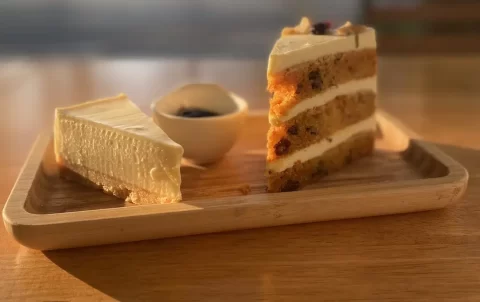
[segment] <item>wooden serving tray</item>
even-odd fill
[[[54,160],[50,133],[40,136],[34,146],[4,208],[3,215],[5,226],[18,242],[30,248],[44,250],[114,243],[290,224],[421,211],[442,208],[460,199],[467,188],[468,173],[462,166],[431,144],[410,133],[384,112],[378,112],[377,117],[378,127],[375,153],[373,157],[363,159],[313,185],[300,191],[269,194],[265,193],[265,136],[268,126],[266,115],[250,116],[243,134],[235,146],[221,162],[207,167],[182,166],[182,189],[184,202],[176,204],[139,206],[130,204],[91,188],[59,178]]]

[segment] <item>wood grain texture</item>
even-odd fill
[[[478,137],[480,107],[478,77],[480,57],[475,56],[457,57],[381,57],[379,61],[379,105],[396,116],[409,127],[466,167],[470,175],[468,188],[464,199],[455,205],[442,210],[417,213],[306,224],[121,244],[45,252],[23,248],[0,227],[0,298],[5,301],[307,301],[480,301],[480,295],[480,164],[480,141]],[[191,60],[134,59],[62,60],[21,60],[21,72],[0,71],[0,110],[3,114],[0,123],[0,203],[6,200],[31,146],[40,129],[51,126],[53,108],[118,93],[118,86],[146,111],[151,100],[157,93],[163,93],[184,81],[215,81],[246,97],[253,108],[266,107],[268,98],[264,92],[264,62],[229,60],[200,60],[195,66]]]
[[[6,228],[21,244],[34,249],[48,250],[198,234],[321,221],[423,211],[442,208],[459,200],[466,190],[468,175],[464,168],[430,144],[417,139],[412,140],[384,112],[377,112],[378,136],[373,157],[360,160],[312,185],[295,192],[265,193],[265,134],[268,128],[268,119],[266,114],[249,117],[240,140],[222,161],[205,167],[182,166],[182,190],[184,197],[181,203],[161,205],[135,206],[91,188],[58,177],[51,140],[48,134],[39,137],[3,211],[3,216]]]

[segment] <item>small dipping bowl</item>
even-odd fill
[[[160,99],[152,103],[153,119],[171,139],[184,147],[184,157],[198,164],[208,164],[220,160],[233,146],[241,131],[248,112],[248,105],[245,100],[215,84],[189,84],[173,91]],[[205,117],[184,117],[176,115],[180,110],[187,108],[192,108],[210,111],[218,114],[217,116]]]

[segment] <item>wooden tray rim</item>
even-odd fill
[[[30,227],[73,224],[89,221],[112,220],[130,217],[137,217],[160,216],[175,212],[206,210],[212,210],[224,207],[235,207],[249,204],[260,206],[266,202],[278,203],[290,200],[300,192],[303,197],[295,202],[299,203],[320,202],[325,199],[333,199],[348,198],[358,194],[358,190],[361,186],[362,196],[389,196],[389,195],[415,191],[419,187],[423,187],[424,191],[430,191],[434,194],[436,187],[448,184],[454,185],[459,188],[458,192],[451,198],[450,203],[459,200],[466,189],[468,178],[468,172],[463,166],[429,142],[421,140],[417,134],[406,128],[388,113],[378,110],[376,114],[377,123],[383,127],[392,127],[393,131],[399,131],[410,143],[410,147],[420,148],[446,167],[448,172],[445,176],[415,180],[406,180],[375,184],[350,185],[343,187],[341,191],[336,188],[323,188],[292,192],[270,193],[200,200],[203,205],[209,207],[203,208],[187,203],[181,203],[162,205],[149,205],[88,210],[73,212],[40,214],[28,212],[25,208],[25,204],[29,190],[32,185],[39,167],[42,162],[44,152],[36,152],[40,149],[45,150],[51,138],[51,132],[45,132],[39,135],[31,150],[3,209],[3,216],[5,227],[21,243],[19,233]],[[324,194],[317,194],[320,190]]]

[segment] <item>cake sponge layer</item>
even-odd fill
[[[270,103],[270,114],[277,116],[284,116],[290,109],[303,100],[310,98],[319,93],[332,87],[355,80],[371,77],[376,75],[377,68],[376,49],[362,49],[364,50],[353,51],[322,56],[316,60],[303,63],[287,69],[283,72],[278,73],[268,76],[268,91],[273,93]]]
[[[360,91],[353,94],[337,96],[336,98],[324,105],[307,110],[279,126],[271,126],[267,136],[267,161],[273,161],[281,157],[287,156],[314,143],[318,142],[329,137],[339,130],[343,129],[360,121],[364,120],[373,115],[375,108],[375,102],[376,94],[372,91]]]
[[[325,152],[321,155],[304,162],[297,161],[292,167],[280,172],[269,172],[268,177],[268,192],[279,192],[294,191],[299,189],[306,185],[311,183],[318,179],[338,170],[356,160],[365,156],[372,154],[374,149],[374,137],[375,133],[371,131],[357,134],[335,147]]]

